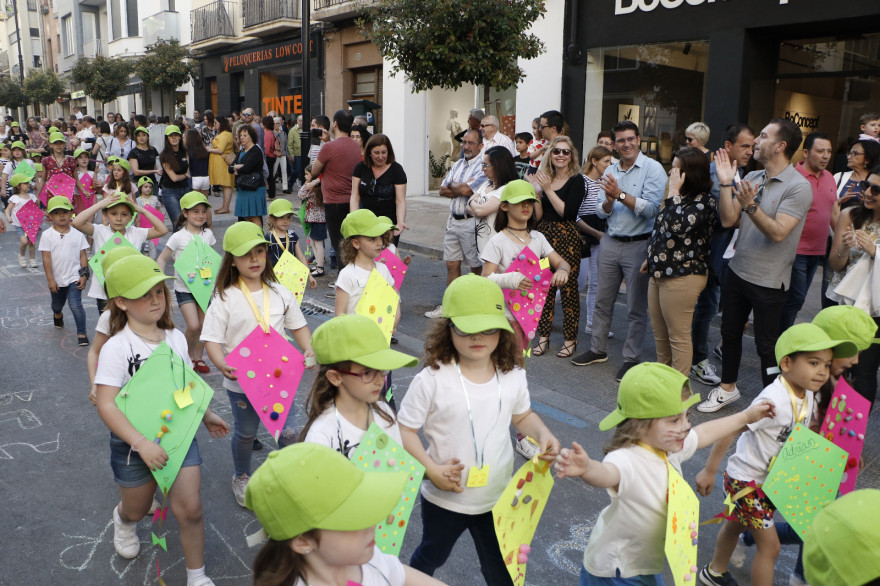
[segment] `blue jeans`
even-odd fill
[[[83,292],[78,289],[75,282],[63,287],[58,286],[58,293],[50,291],[51,301],[51,309],[56,314],[61,314],[66,300],[74,318],[78,335],[86,335],[86,317],[81,298]]]
[[[259,416],[244,393],[234,392],[227,389],[227,395],[230,401],[234,423],[231,441],[231,446],[235,476],[251,473],[251,460],[253,448],[253,442],[256,437],[260,422]],[[278,440],[279,449],[296,442],[296,431],[293,426],[293,411],[290,412]]]
[[[708,336],[711,322],[714,316],[718,313],[721,295],[721,288],[712,275],[710,275],[706,285],[697,300],[692,321],[691,333],[693,348],[692,366],[697,364],[708,358],[709,352]]]
[[[805,300],[815,274],[819,266],[823,265],[824,255],[802,255],[798,254],[795,258],[791,272],[790,284],[780,318],[780,332],[784,331],[793,325],[798,313],[803,306]]]
[[[457,540],[465,530],[469,531],[475,544],[483,576],[487,584],[492,586],[505,585],[512,585],[512,580],[503,560],[494,527],[491,511],[476,515],[462,514],[445,509],[428,501],[422,496],[421,501],[421,513],[423,524],[423,532],[421,542],[414,552],[410,561],[410,566],[429,575],[446,562]]]
[[[579,586],[664,586],[662,574],[652,575],[640,575],[627,578],[621,578],[619,568],[615,577],[610,578],[593,576],[582,565],[580,575]]]
[[[187,188],[170,188],[162,187],[160,190],[161,199],[171,223],[173,231],[176,231],[176,226],[178,219],[181,214],[180,201],[183,195],[190,190]]]

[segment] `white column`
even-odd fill
[[[426,92],[412,93],[412,85],[401,73],[394,77],[390,75],[391,64],[386,61],[383,65],[383,93],[382,97],[383,133],[387,135],[393,145],[396,159],[403,167],[407,175],[408,185],[408,195],[423,195],[428,193],[428,100]]]
[[[565,11],[565,0],[546,0],[546,11],[543,17],[534,22],[528,31],[540,38],[545,45],[545,52],[535,59],[529,60],[519,59],[518,63],[525,73],[525,77],[517,88],[516,109],[517,128],[531,128],[531,120],[546,111],[560,108],[561,100],[561,86],[564,45],[563,30]]]
[[[604,91],[604,66],[601,52],[598,48],[587,52],[584,122],[583,131],[584,145],[593,145],[597,135],[602,129],[601,125],[602,117],[602,106]],[[589,151],[586,146],[584,150]],[[587,152],[581,155],[586,156]]]

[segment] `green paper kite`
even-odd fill
[[[22,161],[15,168],[13,174],[18,174],[25,175],[28,179],[32,181],[36,174],[36,169],[32,166],[30,162]]]
[[[100,249],[96,250],[89,262],[92,272],[101,285],[104,286],[104,277],[101,262],[107,253],[120,246],[127,246],[135,249],[134,245],[120,232],[115,232],[104,244]]]
[[[118,407],[136,429],[145,437],[145,441],[154,441],[164,449],[168,456],[165,467],[152,473],[163,493],[167,494],[175,480],[212,397],[215,392],[163,341],[118,394],[115,399]]]
[[[836,498],[847,463],[848,455],[845,451],[804,426],[796,425],[772,464],[762,490],[794,529],[802,540],[806,537],[817,513]]]
[[[301,305],[305,289],[308,283],[309,273],[309,269],[304,265],[292,254],[286,250],[283,250],[274,268],[275,275],[279,282],[291,292],[295,297],[297,301]]]
[[[181,252],[174,264],[174,268],[192,294],[203,311],[207,310],[209,302],[214,290],[215,281],[223,258],[201,239],[200,235],[193,235],[192,240]]]
[[[405,472],[409,474],[399,501],[389,517],[393,522],[383,521],[376,526],[375,537],[376,544],[383,553],[398,556],[409,524],[409,520],[419,492],[419,488],[426,469],[422,464],[376,425],[372,423],[362,438],[357,448],[351,453],[350,458],[354,465],[368,473]]]

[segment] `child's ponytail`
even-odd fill
[[[304,555],[293,550],[291,546],[291,540],[277,541],[269,539],[261,548],[254,561],[254,586],[284,586],[306,580],[306,559]],[[309,537],[318,541],[319,535],[317,530],[312,530],[301,535],[305,537]]]

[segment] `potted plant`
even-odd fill
[[[433,191],[438,190],[443,179],[446,175],[448,170],[446,164],[451,155],[445,154],[440,157],[439,160],[434,156],[433,152],[429,151],[429,175],[430,173],[429,189]]]

